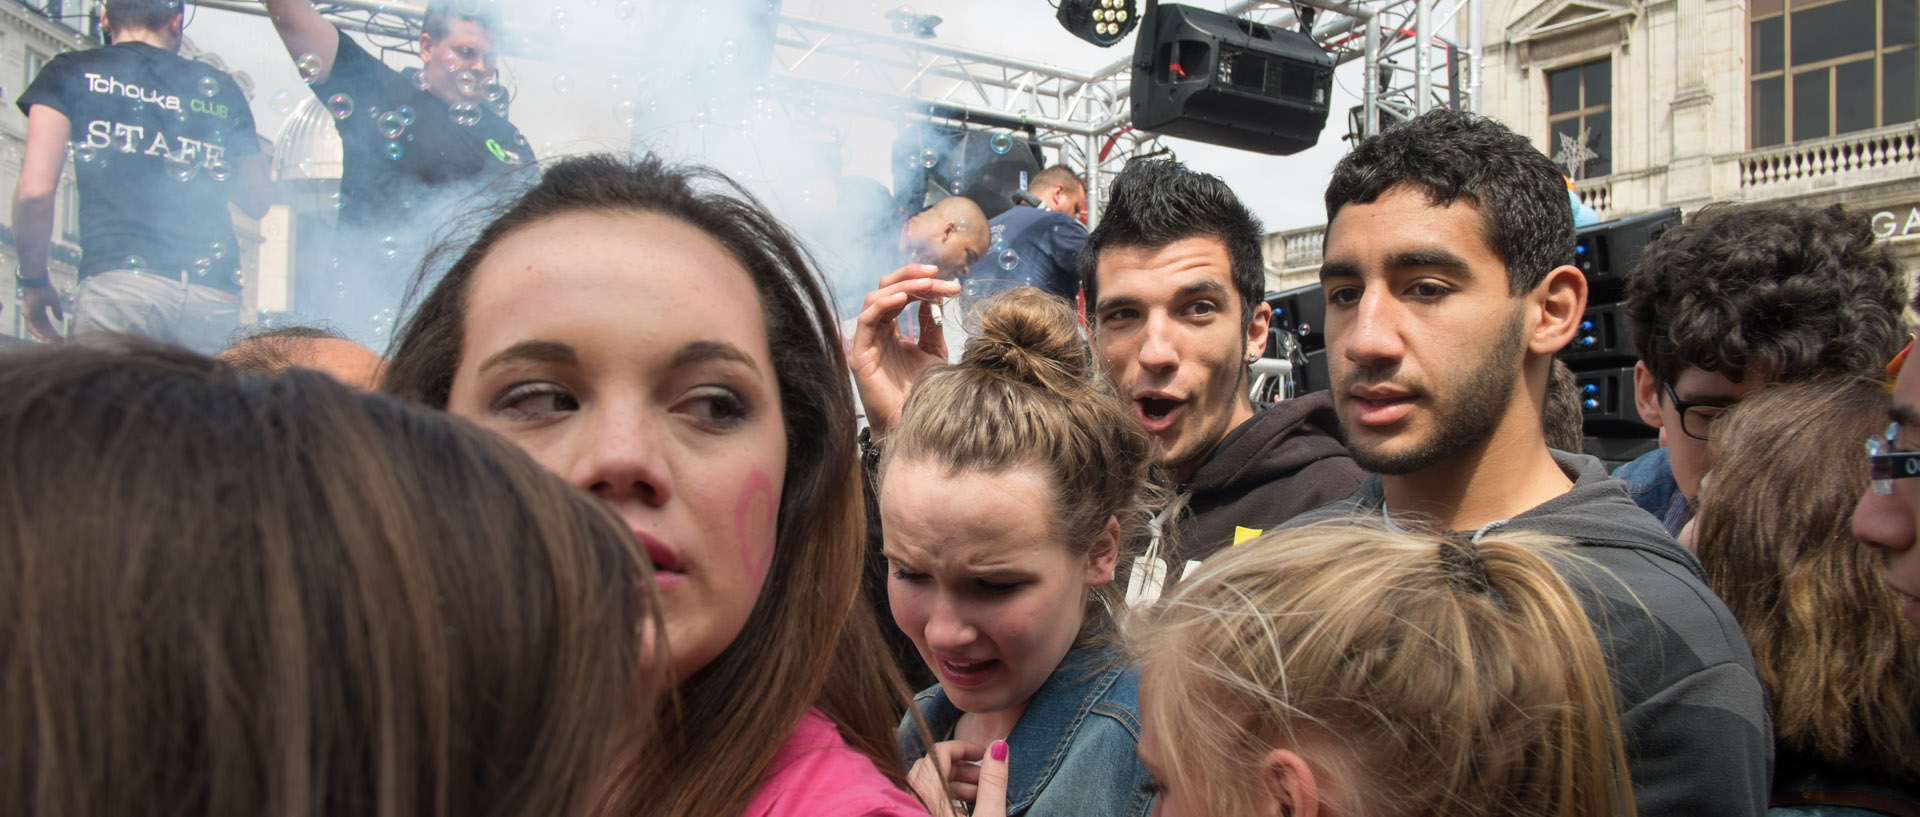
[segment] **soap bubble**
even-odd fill
[[[310,86],[316,81],[324,65],[317,55],[309,53],[300,55],[295,61],[295,66],[304,82]]]
[[[180,182],[189,182],[196,176],[200,168],[199,162],[194,161],[191,154],[183,153],[179,159],[167,159],[167,165],[170,176]]]
[[[491,103],[500,103],[506,99],[507,93],[504,87],[498,83],[490,80],[484,87],[484,98]]]
[[[1008,153],[1013,148],[1013,140],[1010,135],[1003,133],[994,133],[989,141],[989,146],[995,154],[1003,155]]]
[[[146,262],[142,257],[135,255],[129,255],[124,258],[122,262],[122,268],[138,273],[146,269]]]
[[[380,239],[380,247],[385,256],[390,259],[397,258],[399,250],[399,241],[394,235],[386,235]]]
[[[345,94],[335,94],[328,99],[329,110],[336,119],[342,120],[351,116],[354,111],[354,103],[351,97]]]
[[[215,260],[224,260],[227,256],[229,252],[227,246],[222,242],[216,241],[211,244],[209,248],[211,256]]]
[[[955,230],[959,232],[965,232],[969,230],[970,224],[965,218],[956,220],[955,225]]]
[[[631,100],[623,100],[614,106],[614,117],[624,124],[630,125],[634,123],[636,116],[635,103]]]
[[[703,110],[695,113],[692,120],[694,125],[698,128],[705,128],[709,122],[709,114]]]
[[[465,127],[471,127],[478,124],[481,118],[480,110],[476,104],[463,102],[450,107],[451,120],[457,125]]]
[[[406,128],[404,120],[398,113],[390,111],[380,116],[377,121],[378,130],[387,139],[397,139]]]
[[[206,170],[214,182],[226,182],[232,173],[232,167],[220,159],[214,159],[207,163]]]
[[[564,95],[570,92],[573,87],[573,79],[567,74],[563,73],[555,76],[553,86],[556,92]]]
[[[1010,248],[1001,252],[998,258],[998,264],[1004,270],[1011,270],[1018,266],[1021,260],[1019,254]]]
[[[616,16],[624,20],[630,19],[634,16],[636,9],[636,5],[630,0],[621,0],[615,5],[614,9]]]
[[[724,62],[733,62],[737,56],[739,48],[737,42],[731,39],[727,39],[722,42],[721,47],[721,55]]]
[[[389,141],[385,148],[385,155],[391,160],[396,161],[403,157],[404,150],[398,141]]]
[[[338,191],[331,194],[331,201],[333,208],[338,211],[344,208],[344,202],[342,196]]]
[[[951,191],[953,195],[961,195],[963,188],[961,181],[954,181],[951,185]]]
[[[569,26],[571,21],[570,16],[564,8],[556,7],[552,13],[552,18],[553,24],[556,30],[565,31]]]
[[[192,265],[192,269],[196,277],[204,278],[207,274],[212,264],[211,259],[204,257],[196,259]]]
[[[415,120],[415,115],[413,109],[409,106],[405,105],[401,105],[396,108],[394,112],[400,119],[402,126],[411,126]]]
[[[95,147],[83,142],[71,143],[72,154],[76,163],[83,164],[91,164],[101,157],[101,152]]]
[[[284,115],[291,114],[295,106],[292,94],[288,91],[282,90],[274,94],[271,99],[271,106],[278,113]]]
[[[935,151],[931,149],[923,150],[921,157],[921,163],[923,167],[929,169],[933,168],[938,164],[939,158]]]
[[[218,80],[211,76],[205,76],[200,79],[198,83],[198,87],[201,94],[206,97],[211,98],[219,94],[220,88]]]
[[[480,92],[482,83],[478,75],[471,71],[462,71],[455,75],[454,79],[456,88],[462,96],[469,97],[476,95]]]
[[[430,86],[428,78],[424,71],[416,71],[413,75],[413,83],[416,88],[421,91],[427,91]]]

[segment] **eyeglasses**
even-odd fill
[[[1870,437],[1865,444],[1869,465],[1869,472],[1874,493],[1881,495],[1892,494],[1892,480],[1920,477],[1920,452],[1896,451],[1893,447],[1899,435],[1900,424],[1896,422],[1889,424],[1884,436]]]
[[[1662,386],[1681,417],[1681,429],[1687,436],[1703,441],[1710,441],[1712,425],[1719,415],[1732,406],[1716,402],[1681,401],[1670,384],[1663,382]]]

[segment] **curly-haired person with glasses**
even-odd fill
[[[1643,421],[1661,430],[1662,447],[1619,468],[1613,475],[1628,483],[1634,502],[1661,520],[1677,536],[1691,516],[1702,476],[1713,466],[1709,448],[1715,417],[1744,398],[1775,385],[1821,379],[1875,378],[1908,337],[1902,314],[1907,285],[1889,248],[1875,241],[1868,218],[1837,205],[1822,209],[1778,204],[1740,205],[1709,205],[1651,243],[1628,276],[1627,316],[1640,360],[1635,369],[1635,404]]]

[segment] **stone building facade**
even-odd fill
[[[1920,45],[1919,0],[1483,0],[1483,111],[1526,135],[1569,171],[1578,195],[1605,219],[1676,207],[1688,212],[1714,201],[1791,202],[1815,206],[1837,203],[1870,213],[1876,231],[1912,270],[1920,270]],[[1319,262],[1321,224],[1269,236],[1270,286],[1281,289],[1313,283]]]

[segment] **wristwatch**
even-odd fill
[[[862,428],[859,433],[858,438],[862,464],[866,471],[871,475],[877,468],[881,453],[878,444],[871,440],[870,428]]]
[[[50,285],[50,276],[44,273],[37,277],[30,278],[21,276],[16,271],[16,284],[21,287],[30,289]]]

